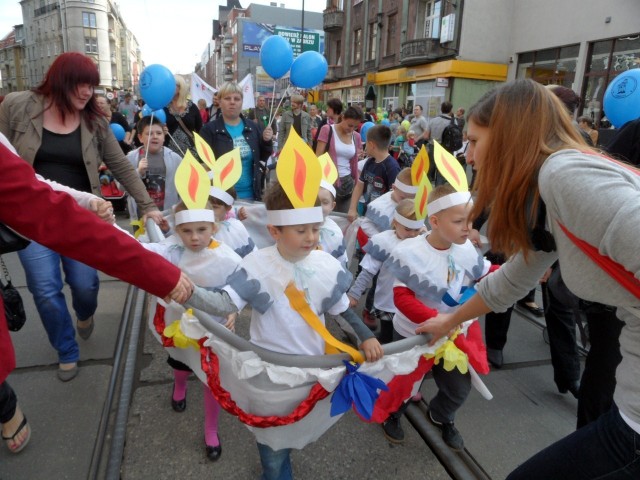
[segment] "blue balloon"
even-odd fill
[[[262,42],[260,54],[260,60],[263,68],[268,75],[275,80],[280,78],[286,74],[291,67],[293,60],[293,51],[289,42],[284,38],[278,35],[272,35]]]
[[[160,110],[156,110],[153,112],[154,118],[156,118],[162,122],[164,124],[166,123],[166,119],[167,120],[165,111],[162,109],[158,109]]]
[[[173,75],[167,67],[157,64],[152,64],[145,68],[141,74],[140,79],[140,92],[142,97],[152,110],[161,109],[170,103],[175,94],[176,88],[176,83]]]
[[[149,105],[145,104],[142,108],[141,112],[143,117],[150,116],[153,111],[153,110]]]
[[[318,52],[312,51],[307,51],[298,56],[294,61],[291,67],[291,73],[290,78],[293,85],[298,87],[307,89],[312,88],[320,84],[325,79],[328,69],[328,64],[326,58]]]
[[[389,126],[390,125],[390,121],[386,118],[383,118],[380,123],[383,125]]]
[[[121,125],[113,123],[111,124],[110,125],[111,129],[114,134],[115,138],[119,141],[123,141],[125,137],[126,133],[124,128]]]
[[[617,76],[609,85],[604,95],[604,113],[609,120],[616,128],[620,128],[626,123],[640,117],[640,69],[633,69],[624,72]]]
[[[360,128],[360,134],[363,142],[366,142],[366,136],[368,129],[376,125],[372,122],[365,122]]]

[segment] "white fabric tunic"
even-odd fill
[[[469,287],[476,281],[487,274],[491,265],[489,261],[484,258],[468,239],[463,245],[452,244],[448,250],[438,250],[431,246],[427,240],[427,235],[421,235],[412,239],[408,239],[399,244],[393,251],[389,260],[389,268],[397,279],[395,286],[402,286],[407,287],[415,293],[417,299],[426,306],[442,313],[448,313],[456,309],[443,301],[447,294],[453,301],[459,300],[463,293],[463,287]],[[397,332],[406,337],[415,335],[416,324],[403,315],[400,311],[396,311],[393,321],[394,328]]]
[[[239,267],[227,280],[228,285],[224,288],[240,311],[247,303],[253,307],[250,330],[251,342],[272,351],[283,353],[311,355],[321,355],[325,353],[325,342],[290,305],[284,291],[292,281],[298,289],[303,291],[310,307],[324,324],[324,313],[337,315],[348,309],[349,301],[345,293],[351,282],[352,275],[344,269],[340,262],[327,253],[319,250],[312,251],[306,258],[294,263],[284,260],[275,245],[252,252],[243,259]]]
[[[328,216],[320,228],[320,233],[319,246],[321,250],[330,254],[341,262],[345,267],[348,262],[344,240],[344,235],[341,229],[335,221]]]
[[[393,189],[371,202],[367,207],[364,220],[361,226],[363,230],[370,238],[376,234],[390,229],[397,203],[392,198]]]
[[[243,258],[257,248],[244,225],[238,219],[230,218],[221,222],[217,222],[218,230],[214,235],[215,239],[227,245],[235,251],[239,256]]]

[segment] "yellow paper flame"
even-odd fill
[[[436,141],[434,141],[434,160],[438,170],[451,186],[458,192],[464,192],[469,190],[467,178],[463,168],[457,159]]]
[[[276,170],[278,179],[294,208],[307,208],[315,205],[322,175],[320,163],[312,150],[292,128],[278,159]]]
[[[214,170],[216,160],[213,152],[210,146],[199,134],[194,132],[194,141],[198,155],[207,166],[210,170]]]
[[[236,148],[218,158],[215,163],[214,170],[213,185],[221,190],[225,191],[234,186],[240,178],[242,173],[242,167],[240,149]]]
[[[413,186],[418,186],[422,178],[422,173],[428,173],[430,164],[428,153],[426,149],[424,143],[419,151],[418,155],[415,158],[411,167],[411,177]]]
[[[209,195],[210,186],[211,186],[208,175],[204,168],[188,150],[176,170],[175,181],[176,188],[181,198],[188,209],[201,209],[205,208]]]
[[[419,220],[424,220],[427,215],[428,197],[432,189],[431,183],[429,179],[426,172],[422,172],[422,177],[420,181],[418,186],[418,190],[414,199],[415,205],[416,218]]]
[[[321,166],[322,176],[323,179],[330,184],[334,184],[338,178],[338,173],[335,164],[331,158],[328,152],[326,152],[318,157]]]

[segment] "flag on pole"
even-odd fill
[[[193,73],[191,75],[191,100],[196,105],[200,98],[206,100],[207,107],[210,107],[213,103],[213,98],[217,90],[209,85],[200,77],[197,74]]]
[[[255,100],[252,75],[248,73],[238,85],[242,88],[243,94],[243,102],[242,109],[244,110],[252,108],[255,108]]]

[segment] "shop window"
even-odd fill
[[[521,53],[518,57],[517,78],[530,78],[545,85],[554,84],[572,88],[574,82],[579,51],[579,45],[571,45],[569,46]]]

